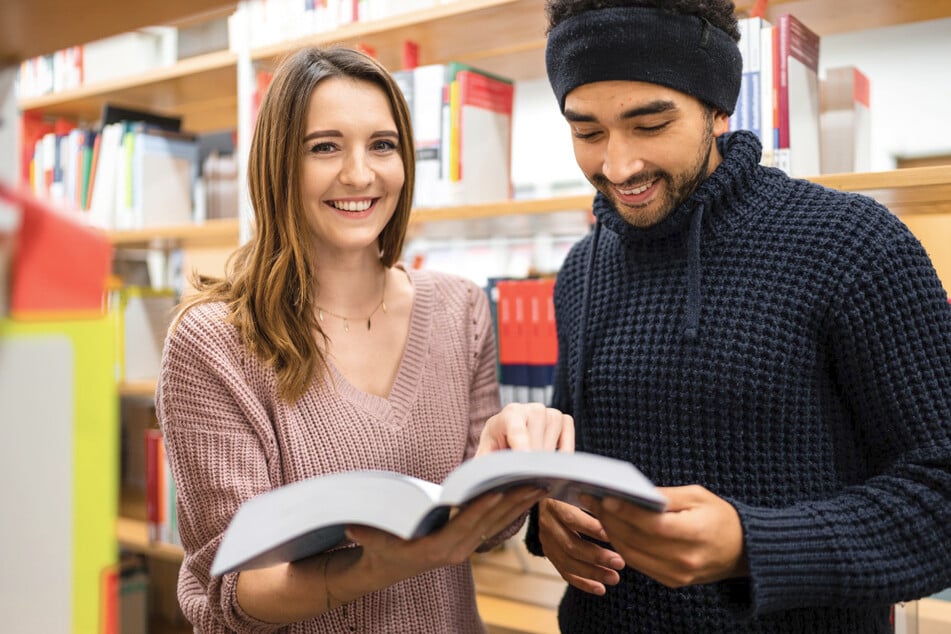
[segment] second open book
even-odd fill
[[[212,566],[212,575],[294,561],[328,550],[343,541],[346,525],[357,524],[378,528],[405,539],[420,537],[438,529],[448,520],[451,509],[460,506],[484,493],[522,486],[537,486],[547,489],[550,497],[580,506],[578,495],[583,492],[597,497],[616,496],[655,511],[663,511],[666,501],[647,478],[629,462],[586,453],[506,451],[494,452],[465,462],[448,475],[441,485],[389,471],[360,470],[332,473],[285,485],[250,499],[241,505],[227,529]]]

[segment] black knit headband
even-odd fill
[[[742,71],[742,59],[737,45],[727,33],[698,17],[671,13],[659,9],[638,7],[623,7],[585,11],[565,20],[549,32],[546,50],[546,66],[549,80],[563,113],[566,95],[576,87],[593,82],[617,80],[639,81],[662,85],[690,95],[731,115],[739,93]]]

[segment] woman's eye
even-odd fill
[[[374,142],[372,146],[372,150],[384,152],[398,149],[397,148],[397,144],[390,140],[379,140]]]
[[[326,153],[334,151],[335,147],[334,144],[327,142],[319,142],[321,143],[316,143],[311,146],[309,151],[312,153]]]

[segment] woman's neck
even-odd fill
[[[364,258],[359,260],[336,261],[319,264],[315,277],[315,304],[324,309],[343,315],[358,317],[376,307],[381,301],[384,290],[385,276],[389,272],[378,259],[370,260]]]

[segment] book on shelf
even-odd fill
[[[835,173],[866,172],[870,170],[871,156],[870,82],[868,77],[854,66],[828,68],[821,84],[821,170],[822,174]]]
[[[795,177],[815,176],[820,173],[820,94],[819,73],[820,37],[792,14],[784,13],[778,19],[774,41],[776,45],[775,79],[777,86],[777,142],[775,154],[775,165]]]
[[[95,173],[91,176],[92,190],[88,217],[90,224],[101,228],[127,230],[188,223],[192,222],[195,205],[194,192],[199,172],[198,145],[195,136],[154,128],[145,123],[125,120],[106,124],[102,130],[99,150],[95,163]]]
[[[212,565],[213,575],[295,561],[320,553],[343,543],[347,525],[368,525],[406,539],[424,536],[438,529],[448,521],[451,510],[487,492],[501,491],[521,486],[536,486],[548,489],[550,497],[579,505],[578,496],[583,492],[597,497],[616,496],[656,511],[664,510],[667,501],[640,471],[628,462],[593,454],[546,451],[532,452],[503,450],[468,460],[451,472],[441,485],[390,471],[364,470],[337,472],[292,483],[256,496],[241,505],[226,530]]]
[[[181,541],[178,526],[178,519],[176,499],[176,487],[171,471],[161,430],[155,428],[145,430],[146,502],[146,516],[149,541],[155,543],[163,543],[181,546]]]
[[[554,277],[543,277],[526,281],[529,295],[530,306],[529,359],[530,400],[550,406],[553,393],[553,383],[554,369],[557,362],[558,348],[554,303]]]
[[[496,282],[494,286],[497,304],[498,336],[497,342],[501,404],[505,407],[508,403],[529,401],[529,353],[527,333],[528,329],[527,304],[525,294],[520,292],[517,280],[505,279]]]
[[[511,198],[511,130],[514,99],[514,83],[508,79],[460,62],[449,62],[444,64],[431,64],[395,72],[394,76],[402,90],[409,106],[413,125],[416,156],[416,190],[414,194],[414,206],[421,207],[472,204]]]
[[[514,85],[512,81],[474,69],[459,69],[449,86],[449,177],[451,203],[456,204],[471,204],[509,199],[512,195],[511,174],[511,150]]]
[[[730,118],[730,130],[743,129],[753,132],[759,137],[763,150],[763,163],[769,165],[772,161],[773,150],[775,146],[773,112],[773,67],[772,24],[760,16],[738,19],[738,27],[741,38],[739,44],[743,61],[741,86],[734,112]]]
[[[151,128],[175,132],[181,132],[181,116],[167,115],[138,108],[130,108],[107,102],[102,107],[100,119],[100,126],[121,122],[135,122],[144,124]]]
[[[177,299],[172,289],[158,289],[136,286],[125,286],[119,291],[120,305],[120,375],[124,381],[148,381],[155,380],[159,373],[164,342],[169,327],[174,315]]]

